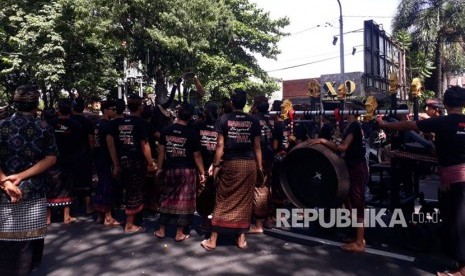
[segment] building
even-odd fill
[[[290,80],[283,81],[282,87],[283,91],[283,99],[290,99],[295,104],[310,103],[307,87],[308,83],[311,79],[317,79],[319,82],[321,87],[320,92],[320,96],[323,101],[337,100],[335,95],[334,95],[334,89],[336,92],[340,82],[340,74],[329,74],[314,78]],[[347,99],[360,98],[365,96],[366,94],[363,88],[363,72],[351,72],[344,74],[345,78],[345,82],[352,81],[355,85],[355,89],[349,93]],[[333,93],[331,96],[331,86],[333,89]]]

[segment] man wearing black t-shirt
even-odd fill
[[[444,276],[450,275],[457,276],[461,276],[465,275],[465,163],[465,116],[462,111],[465,106],[465,89],[454,85],[445,91],[443,103],[448,115],[435,117],[418,121],[387,122],[377,117],[380,127],[393,129],[402,131],[409,130],[419,130],[426,133],[431,132],[435,134],[435,142],[437,156],[439,165],[438,173],[441,181],[441,185],[439,189],[439,203],[442,221],[442,235],[443,249],[446,253],[457,261],[458,267],[452,272],[438,272],[437,275]]]
[[[131,114],[119,120],[115,125],[117,133],[115,142],[121,170],[121,180],[124,186],[126,194],[125,200],[126,202],[126,216],[125,233],[135,233],[145,231],[142,227],[135,225],[134,217],[143,210],[145,199],[144,191],[145,177],[148,171],[155,172],[156,166],[152,159],[150,147],[148,143],[148,135],[145,121],[141,117],[143,109],[142,102],[142,98],[134,94],[129,96],[127,106]]]
[[[343,135],[343,139],[342,144],[338,145],[328,140],[321,138],[309,140],[308,145],[321,144],[331,149],[331,150],[343,153],[344,160],[348,170],[350,181],[349,194],[344,206],[350,210],[356,210],[357,214],[357,222],[363,223],[364,219],[365,190],[365,186],[368,176],[368,169],[365,156],[366,151],[364,145],[362,128],[355,115],[346,115],[347,125]],[[352,252],[364,252],[365,248],[364,233],[364,227],[356,227],[356,235],[355,239],[346,244],[341,247],[342,250]],[[355,104],[351,108],[358,108]]]
[[[101,110],[103,114],[103,118],[97,122],[94,134],[95,139],[94,152],[94,158],[98,176],[98,182],[95,196],[93,201],[94,205],[94,209],[98,212],[98,222],[102,223],[106,226],[118,226],[121,224],[112,217],[112,210],[115,200],[114,187],[116,186],[115,182],[114,175],[118,175],[120,170],[114,142],[115,129],[111,119],[115,117],[116,111],[116,103],[110,99],[101,103]]]
[[[245,233],[249,230],[253,204],[253,190],[255,186],[257,177],[257,170],[263,173],[261,148],[260,143],[260,136],[261,132],[259,122],[250,115],[243,112],[242,110],[246,103],[246,92],[241,90],[236,90],[231,97],[231,101],[233,112],[222,115],[217,123],[216,130],[218,134],[217,148],[213,165],[214,167],[214,177],[218,178],[217,189],[215,199],[215,207],[213,212],[212,225],[212,231],[210,239],[202,241],[201,245],[205,250],[210,251],[215,249],[218,235],[218,231],[227,231],[237,233],[236,244],[238,248],[242,249],[246,248],[247,244],[245,238]],[[223,160],[222,164],[219,163]]]
[[[189,234],[182,231],[186,228],[191,225],[196,205],[196,186],[198,178],[201,185],[205,184],[205,172],[200,151],[200,140],[197,131],[191,126],[188,123],[194,113],[194,107],[187,103],[182,103],[178,111],[177,119],[176,123],[165,128],[161,133],[158,156],[158,161],[160,168],[157,172],[157,176],[163,177],[165,184],[165,188],[162,195],[162,200],[160,204],[160,228],[153,234],[158,238],[165,238],[165,225],[175,225],[177,228],[175,241],[181,242],[189,238]]]
[[[80,140],[81,140],[80,145],[82,145],[80,149],[75,156],[77,165],[78,163],[80,168],[73,171],[76,180],[75,195],[83,197],[85,202],[87,214],[93,214],[93,209],[91,202],[92,174],[92,167],[93,163],[92,154],[92,150],[94,146],[94,126],[90,119],[84,116],[83,113],[85,106],[85,102],[81,97],[73,99],[71,119],[80,123],[81,127]]]
[[[58,116],[54,126],[55,136],[59,154],[56,165],[48,175],[51,179],[48,181],[47,204],[47,223],[50,224],[51,214],[51,207],[63,207],[63,215],[65,224],[74,222],[78,219],[70,216],[70,206],[73,200],[72,192],[73,192],[75,180],[73,170],[76,170],[76,156],[81,147],[81,125],[76,121],[70,119],[71,111],[72,107],[71,100],[67,99],[60,99],[58,103]]]
[[[209,171],[204,188],[199,190],[197,196],[197,211],[202,218],[201,228],[205,231],[209,231],[211,227],[208,217],[212,214],[215,201],[215,187],[212,174],[213,169],[211,165],[212,165],[216,149],[218,133],[215,130],[215,125],[218,118],[218,106],[211,102],[206,102],[203,114],[204,119],[200,122],[195,123],[194,127],[196,128],[200,137],[200,150],[205,170]]]
[[[271,170],[274,157],[272,145],[272,128],[268,112],[269,106],[268,99],[264,96],[256,96],[251,110],[253,117],[260,121],[261,133],[260,142],[261,146],[263,169],[263,179],[257,179],[257,184],[254,190],[254,197],[253,214],[255,218],[255,224],[252,225],[248,233],[255,233],[259,234],[263,233],[263,229],[265,220],[269,219],[271,198],[270,184]]]

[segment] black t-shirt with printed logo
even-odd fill
[[[447,166],[456,165],[465,163],[465,115],[461,114],[451,114],[446,116],[435,117],[419,121],[417,121],[417,126],[422,132],[429,133],[427,132],[435,133],[435,143],[439,166]]]
[[[343,138],[344,139],[351,134],[353,135],[353,140],[349,146],[344,154],[344,161],[354,163],[365,162],[365,155],[366,151],[364,146],[363,137],[363,132],[360,123],[354,121],[347,127],[344,133]]]
[[[224,137],[224,151],[223,160],[246,159],[254,159],[255,157],[253,149],[253,142],[254,138],[261,135],[260,124],[258,120],[246,113],[234,111],[235,112],[228,113],[221,116],[217,123],[215,130]]]
[[[256,118],[259,122],[261,130],[261,137],[260,141],[262,153],[263,160],[273,160],[273,154],[272,143],[273,133],[272,126],[270,122],[270,119],[269,115],[267,115],[260,113],[256,113],[252,115],[254,116],[252,117]]]
[[[140,160],[145,158],[142,152],[141,143],[142,140],[148,141],[148,135],[146,126],[146,122],[141,117],[137,116],[128,116],[113,122],[115,125],[116,133],[115,144],[118,154],[119,158],[125,156],[134,160]]]
[[[165,160],[163,165],[163,169],[193,168],[195,168],[195,164],[193,154],[195,152],[200,151],[200,139],[196,129],[192,126],[188,126],[175,123],[175,124],[165,127],[161,133],[159,144],[165,146]]]
[[[205,169],[207,170],[213,162],[214,157],[216,149],[218,133],[215,130],[215,124],[209,124],[205,122],[201,122],[194,125],[198,132],[200,137],[200,143],[201,149],[200,149]]]

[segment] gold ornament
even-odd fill
[[[420,97],[422,92],[423,88],[421,81],[419,78],[414,78],[412,81],[410,95],[411,93],[411,97]]]
[[[390,73],[389,82],[389,92],[392,94],[396,94],[399,87],[398,77],[396,72],[392,72]]]
[[[340,84],[337,91],[338,91],[337,96],[338,99],[340,100],[344,100],[346,97],[347,93],[347,89],[345,85],[346,84]]]
[[[372,120],[374,116],[376,110],[378,106],[378,104],[376,98],[373,96],[369,96],[366,101],[365,104],[366,112],[365,119],[368,120]]]
[[[292,107],[292,103],[289,99],[285,99],[281,105],[281,112],[280,116],[282,120],[285,120],[289,118],[289,111],[291,111],[293,106]]]
[[[313,98],[319,98],[320,96],[320,85],[317,79],[311,79],[308,83],[307,87],[308,87],[309,96]]]

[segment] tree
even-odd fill
[[[463,54],[465,53],[464,40],[465,42],[465,26],[463,18],[465,15],[465,4],[459,0],[402,0],[398,8],[398,11],[394,19],[393,28],[395,33],[401,30],[408,31],[412,37],[413,42],[410,48],[410,58],[413,64],[417,64],[417,68],[423,67],[426,78],[426,88],[435,91],[438,96],[442,95],[444,88],[444,80],[446,75],[451,73],[447,71],[454,67],[459,67],[464,68],[464,63],[460,64],[461,61],[454,59],[450,59],[446,52],[453,47]],[[431,77],[428,76],[429,70],[431,70]]]
[[[5,56],[0,60],[0,83],[8,92],[19,84],[30,82],[40,85],[46,97],[46,105],[52,105],[62,89],[69,91],[74,88],[88,96],[96,94],[103,95],[116,87],[117,79],[123,77],[123,64],[142,61],[146,82],[155,77],[156,68],[162,68],[170,80],[187,71],[193,71],[197,73],[213,99],[219,99],[234,88],[240,87],[268,94],[277,89],[277,84],[258,66],[254,53],[270,58],[276,58],[278,52],[277,43],[285,34],[280,30],[289,23],[287,18],[272,20],[268,14],[246,0],[188,0],[140,0],[136,1],[90,0],[17,1],[5,0],[0,3],[0,45],[2,50],[18,54]]]

